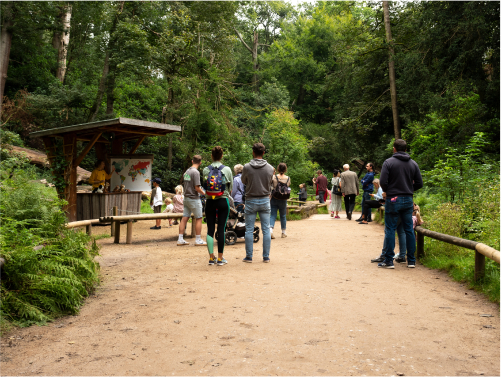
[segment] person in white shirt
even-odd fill
[[[150,201],[150,205],[154,211],[154,213],[161,213],[161,209],[163,202],[162,195],[162,191],[159,185],[161,183],[161,179],[159,178],[154,178],[152,181],[153,188]],[[161,229],[161,219],[156,219],[156,224],[155,226],[150,228],[156,230]]]

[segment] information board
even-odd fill
[[[151,187],[153,155],[122,155],[118,156],[110,156],[112,173],[110,192],[117,186],[123,185],[131,191],[147,191],[151,190]]]

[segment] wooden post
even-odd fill
[[[65,198],[68,204],[64,207],[67,212],[68,222],[77,221],[77,170],[73,163],[77,157],[76,135],[73,133],[63,135],[63,152],[68,165],[65,172],[65,179],[68,185],[65,189]]]
[[[132,239],[133,221],[131,220],[130,219],[127,223],[127,229],[126,240],[126,244],[130,244],[132,243]]]
[[[195,220],[194,216],[191,216],[192,222],[191,233],[191,237],[194,238],[196,237]]]
[[[88,224],[90,225],[86,225],[86,231],[87,235],[92,236],[92,224]]]
[[[111,224],[111,236],[113,237],[115,234],[115,221],[112,221]],[[117,206],[114,206],[113,209],[113,216],[117,216]]]
[[[120,221],[113,221],[114,224],[115,222],[115,232],[114,243],[119,244],[120,240]]]
[[[485,273],[485,256],[477,251],[475,249],[475,267],[474,280],[476,281],[484,277]]]
[[[422,259],[420,258],[424,257],[424,235],[417,233],[417,237],[416,239],[417,243],[416,250],[416,258],[418,259]]]

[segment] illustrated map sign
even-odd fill
[[[123,185],[131,191],[146,191],[151,190],[151,175],[153,158],[141,158],[141,156],[129,156],[125,157],[111,157],[111,166],[113,171],[111,179],[111,191],[118,185]]]

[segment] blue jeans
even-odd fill
[[[397,231],[399,243],[399,253],[398,258],[405,258],[406,256],[406,235],[401,221],[399,218],[397,226]],[[384,258],[386,253],[387,246],[386,242],[386,238],[385,237],[382,252],[380,257]]]
[[[362,205],[362,215],[366,214],[365,215],[365,219],[366,221],[370,221],[371,219],[372,210],[370,207],[368,210],[368,213],[364,213],[367,209],[364,208],[365,201],[367,201],[371,200],[370,192],[366,191],[363,192],[361,207]]]
[[[271,241],[270,228],[270,200],[267,196],[266,198],[256,199],[247,199],[245,205],[245,225],[246,229],[245,234],[245,241],[246,257],[252,258],[253,254],[253,235],[256,218],[256,214],[259,213],[261,224],[261,228],[263,236],[263,258],[269,257]]]
[[[407,253],[407,260],[408,264],[415,264],[415,257],[416,243],[414,234],[412,217],[413,207],[413,198],[406,196],[398,196],[395,201],[387,199],[385,205],[385,237],[384,242],[386,245],[385,261],[393,263],[395,243],[395,232],[397,229],[399,219],[401,219],[403,230],[405,234]]]
[[[287,204],[287,200],[281,200],[272,198],[270,202],[271,209],[270,222],[270,228],[274,228],[275,223],[277,215],[277,211],[279,211],[280,215],[280,219],[281,227],[282,230],[286,230],[286,216]]]

